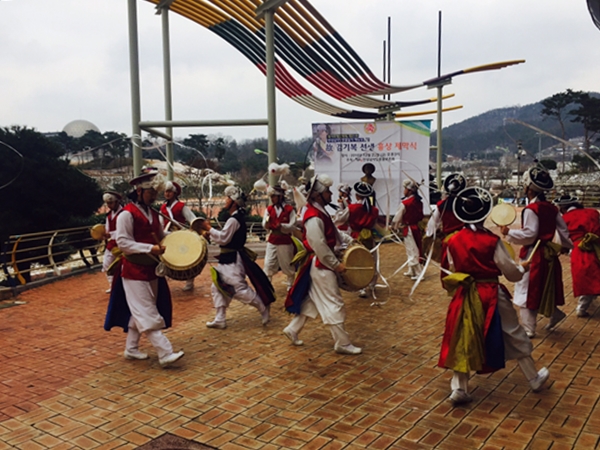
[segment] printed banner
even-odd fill
[[[313,124],[313,156],[316,174],[328,174],[335,181],[332,190],[336,201],[338,184],[345,183],[351,187],[360,180],[369,182],[375,188],[377,205],[383,215],[394,215],[403,197],[403,182],[406,178],[420,183],[419,194],[423,199],[424,214],[429,214],[429,176],[430,120],[412,121],[355,123]]]

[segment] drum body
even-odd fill
[[[208,258],[208,250],[207,241],[201,236],[194,232],[187,230],[178,230],[166,236],[161,243],[166,248],[165,253],[161,255],[161,259],[165,267],[165,275],[176,280],[187,280],[195,277],[200,274],[207,262]]]
[[[375,267],[375,261],[373,256],[367,248],[360,244],[355,243],[338,253],[338,256],[346,266],[346,271],[340,274],[337,274],[339,287],[344,290],[352,292],[366,288],[374,279],[376,274]]]

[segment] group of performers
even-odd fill
[[[465,177],[454,173],[444,181],[445,194],[429,220],[426,235],[442,234],[442,285],[451,295],[438,366],[453,370],[450,400],[456,405],[471,401],[467,383],[471,372],[488,373],[504,368],[506,360],[515,359],[534,392],[540,391],[549,377],[548,369],[537,370],[531,355],[538,314],[550,318],[546,329],[553,329],[566,315],[558,308],[565,303],[559,256],[570,252],[574,295],[578,297],[577,317],[587,317],[590,304],[600,292],[600,216],[597,210],[583,207],[574,196],[562,195],[551,204],[544,195],[555,187],[548,171],[541,167],[534,167],[525,175],[524,184],[528,204],[523,210],[520,230],[501,226],[499,231],[509,242],[522,246],[518,262],[513,260],[500,236],[485,228],[484,223],[492,211],[493,199],[489,191],[476,187],[467,187]],[[305,186],[306,204],[299,213],[285,202],[285,190],[279,185],[269,187],[270,202],[262,223],[269,233],[263,270],[254,262],[255,256],[246,248],[245,195],[237,186],[225,188],[226,204],[230,216],[220,231],[212,228],[208,220],[202,222],[201,229],[220,249],[218,266],[211,269],[213,281],[211,291],[216,314],[214,320],[206,323],[207,328],[226,329],[226,309],[234,299],[257,308],[264,326],[270,321],[270,308],[275,299],[271,278],[280,270],[285,274],[288,290],[284,305],[293,318],[282,331],[294,346],[304,345],[300,336],[307,319],[319,316],[332,333],[334,352],[357,356],[363,349],[353,345],[345,326],[346,310],[337,277],[347,269],[336,250],[357,241],[371,250],[375,247],[375,230],[379,217],[372,185],[365,181],[354,183],[355,203],[351,199],[352,189],[346,185],[339,186],[339,207],[333,218],[327,210],[332,200],[332,179],[319,173]],[[140,334],[145,334],[156,350],[161,366],[168,366],[183,356],[183,351],[175,352],[161,330],[170,326],[172,311],[169,289],[165,280],[155,275],[157,257],[165,251],[160,243],[165,231],[158,213],[151,208],[159,190],[156,173],[146,173],[130,181],[134,189],[131,203],[121,208],[118,194],[109,192],[104,198],[110,211],[107,217],[107,265],[119,251],[124,255],[111,273],[111,296],[104,328],[121,325],[127,332],[124,356],[129,359],[145,359],[149,356],[138,349]],[[392,221],[391,229],[401,232],[407,255],[408,276],[417,280],[423,269],[422,232],[423,207],[416,181],[406,180],[403,186],[405,195]],[[182,189],[175,182],[166,185],[163,213],[177,223],[191,222],[177,198]],[[515,284],[514,300],[499,279],[500,274]],[[301,246],[294,242],[297,225],[301,224]]]

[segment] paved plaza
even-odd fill
[[[206,329],[205,322],[213,318],[208,269],[197,279],[194,293],[182,292],[183,282],[171,282],[174,307],[174,327],[166,332],[175,348],[185,350],[185,357],[169,369],[162,369],[148,341],[142,336],[141,349],[151,353],[148,361],[130,361],[123,358],[125,336],[119,328],[106,333],[102,327],[108,298],[104,273],[89,273],[62,280],[20,293],[18,299],[27,303],[0,310],[0,449],[135,449],[167,433],[220,449],[501,449],[591,449],[600,446],[600,312],[595,302],[589,319],[576,318],[568,258],[562,256],[568,316],[553,332],[542,330],[548,319],[540,319],[538,336],[533,340],[538,367],[547,366],[552,376],[544,391],[534,394],[513,361],[498,373],[472,377],[473,403],[455,408],[448,402],[450,371],[436,367],[448,300],[440,287],[438,269],[432,268],[411,299],[407,298],[413,282],[399,274],[391,279],[391,295],[381,292],[382,306],[371,306],[372,302],[344,292],[348,313],[346,327],[356,345],[364,348],[361,356],[336,355],[328,329],[318,320],[309,322],[301,336],[305,346],[293,347],[281,332],[291,318],[283,309],[284,278],[280,273],[274,281],[278,296],[269,325],[262,327],[258,312],[235,301],[229,311],[227,330]],[[389,277],[404,259],[404,249],[395,243],[382,246],[382,272]]]

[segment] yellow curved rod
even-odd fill
[[[433,114],[437,113],[437,110],[429,110],[431,111],[411,112],[404,112],[396,113],[394,117],[399,118],[414,116],[419,116],[424,115]],[[463,106],[461,105],[457,105],[459,106],[455,106],[442,109],[442,112],[447,112],[463,108]]]
[[[524,59],[519,60],[513,60],[493,63],[477,66],[463,70],[464,73],[470,73],[483,71],[501,69],[509,66],[518,64],[525,63]]]
[[[11,259],[11,264],[13,268],[15,274],[21,285],[25,285],[26,281],[19,271],[16,262],[16,253],[18,245],[22,238],[23,237],[19,237],[15,243],[12,250]]]

